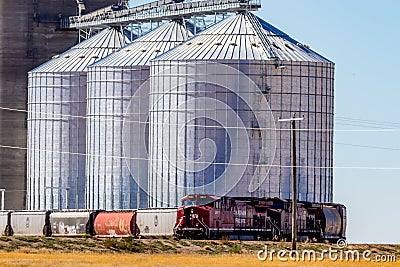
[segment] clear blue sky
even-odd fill
[[[398,170],[371,170],[351,168],[347,169],[336,168],[334,172],[334,201],[345,204],[348,208],[348,238],[351,243],[400,243],[400,91],[400,53],[398,46],[400,39],[400,1],[394,0],[370,1],[372,0],[332,1],[302,0],[303,1],[286,0],[274,1],[262,0],[263,8],[256,14],[302,43],[308,44],[313,49],[336,63],[335,102],[335,167],[399,168]],[[134,5],[149,2],[148,1],[130,1]],[[382,129],[396,129],[392,131],[382,131]],[[349,130],[368,130],[366,131],[347,131]]]

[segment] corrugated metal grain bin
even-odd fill
[[[86,209],[123,210],[128,210],[147,207],[147,186],[148,172],[146,126],[146,122],[148,115],[148,91],[145,90],[150,71],[150,60],[168,51],[189,38],[191,34],[181,21],[172,21],[165,24],[136,40],[131,44],[88,67],[87,96],[87,135],[86,194],[87,199],[86,204]],[[126,129],[135,129],[127,132]],[[137,102],[138,106],[132,104]]]
[[[40,236],[44,235],[45,226],[48,221],[48,216],[49,212],[43,211],[17,211],[11,213],[11,226],[15,236]]]
[[[27,210],[49,210],[80,209],[85,208],[85,187],[86,117],[87,79],[87,66],[114,52],[126,44],[128,40],[122,32],[113,28],[104,30],[52,59],[28,73],[28,118],[27,122],[28,132],[27,181]]]
[[[8,220],[9,212],[7,211],[3,212],[0,212],[0,235],[8,235],[4,232],[6,232],[6,228],[8,223]]]
[[[137,216],[136,223],[139,228],[141,236],[172,236],[174,227],[176,222],[177,209],[173,208],[167,208],[163,209],[145,209],[137,211]]]
[[[94,217],[96,213],[91,211],[69,211],[67,212],[54,212],[50,214],[50,221],[52,236],[78,236],[88,234],[93,234],[93,229],[92,224],[93,226]]]
[[[96,217],[94,224],[94,231],[96,236],[101,237],[127,237],[136,235],[136,227],[135,220],[136,212],[134,211],[117,212],[117,211],[105,211],[99,213]]]
[[[321,202],[332,202],[333,134],[333,115],[334,63],[294,40],[284,33],[249,12],[239,12],[152,61],[150,77],[149,132],[149,207],[176,207],[183,196],[190,194],[200,194],[225,195],[239,197],[276,197],[284,199],[291,199],[291,169],[292,158],[290,123],[280,123],[277,118],[290,118],[295,113],[299,116],[304,116],[304,121],[297,124],[296,138],[297,142],[297,166],[308,166],[297,171],[298,197],[300,201]]]

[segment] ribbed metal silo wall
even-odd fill
[[[275,118],[291,118],[295,112],[297,117],[304,116],[304,120],[296,123],[296,128],[297,166],[298,199],[303,201],[320,202],[331,202],[333,198],[333,130],[334,106],[334,64],[326,62],[306,62],[282,61],[278,69],[276,63],[265,63],[263,73],[265,84],[260,86],[267,86],[269,91],[268,101]],[[277,130],[276,154],[267,180],[259,190],[259,196],[291,198],[291,189],[292,159],[290,122],[277,122],[276,126]],[[240,188],[236,193],[230,192],[236,195],[240,194]]]
[[[147,195],[138,185],[129,168],[129,158],[125,158],[123,135],[124,123],[127,118],[128,107],[133,95],[149,77],[149,66],[103,67],[89,67],[88,81],[87,142],[87,173],[86,192],[88,209],[132,209],[142,207],[147,207]],[[147,178],[147,170],[140,169],[143,176]]]
[[[153,61],[151,72],[150,117],[150,133],[149,150],[150,154],[149,177],[150,206],[154,207],[179,205],[180,198],[189,193],[225,194],[232,196],[249,196],[290,198],[291,156],[291,139],[290,124],[276,122],[278,118],[289,118],[295,113],[306,118],[298,126],[300,130],[296,132],[297,144],[299,199],[304,201],[327,202],[332,201],[332,154],[333,140],[332,136],[333,120],[333,85],[334,65],[329,63],[295,62],[279,62],[286,67],[277,68],[277,61],[254,61],[248,62],[218,61],[247,75],[259,88],[270,105],[276,124],[276,150],[273,162],[271,162],[271,154],[259,147],[262,138],[270,138],[263,134],[263,129],[257,129],[252,123],[254,117],[243,112],[240,102],[236,102],[227,94],[223,97],[230,107],[235,107],[248,132],[250,152],[240,165],[246,165],[245,170],[237,184],[229,188],[210,188],[206,191],[196,191],[196,184],[211,182],[216,176],[203,170],[195,172],[189,166],[195,160],[201,158],[200,152],[206,154],[214,149],[210,146],[201,148],[199,144],[202,138],[213,138],[218,150],[224,151],[220,164],[214,164],[216,170],[228,162],[232,156],[226,149],[233,147],[233,142],[248,140],[231,140],[232,147],[220,143],[221,134],[201,133],[201,129],[213,128],[213,125],[205,121],[203,125],[196,121],[197,127],[184,127],[183,138],[177,136],[177,130],[170,127],[179,126],[202,113],[202,107],[177,109],[171,108],[171,103],[184,103],[201,95],[198,85],[192,92],[187,85],[197,79],[198,75],[205,75],[211,77],[214,73],[207,73],[206,66],[216,62],[182,61]],[[263,183],[253,193],[248,190],[253,178]],[[184,147],[185,160],[176,158],[176,147]],[[175,122],[166,121],[167,129],[162,126],[167,116],[175,118]],[[221,67],[221,79],[235,79],[230,75],[225,75]],[[212,91],[215,81],[210,81],[204,86]],[[208,97],[220,99],[221,95],[205,93]],[[183,169],[177,168],[179,160],[183,160],[185,165]],[[200,67],[196,70],[190,70],[196,66]],[[230,139],[223,135],[225,140]]]
[[[155,207],[178,206],[182,197],[188,194],[205,194],[224,195],[239,188],[239,196],[257,195],[257,192],[248,192],[250,185],[262,183],[262,177],[266,175],[269,167],[266,163],[272,156],[274,150],[275,132],[273,128],[274,122],[266,101],[255,82],[242,74],[247,72],[251,77],[256,76],[259,83],[262,66],[258,61],[203,61],[156,61],[152,62],[150,94],[149,181],[150,206]],[[260,131],[257,127],[263,127],[266,131]],[[263,166],[259,166],[261,162],[265,162]],[[273,127],[269,131],[266,127]]]
[[[126,43],[126,38],[119,30],[108,28],[51,60],[28,73],[30,77],[28,94],[29,98],[28,107],[29,117],[28,132],[29,136],[28,149],[28,209],[72,209],[85,207],[85,188],[86,130],[87,66],[118,49]]]
[[[29,187],[32,192],[28,201],[28,208],[33,210],[48,209],[77,208],[84,208],[85,181],[84,177],[85,171],[85,130],[86,124],[85,120],[86,112],[86,72],[51,73],[31,72],[29,76],[29,111],[28,124],[29,132],[28,141],[30,149],[28,155],[30,164],[28,176],[31,177]]]
[[[88,120],[87,127],[88,131],[87,144],[87,207],[91,209],[129,209],[143,207],[147,207],[148,173],[148,129],[147,125],[149,97],[149,61],[171,49],[188,39],[192,35],[181,21],[173,20],[158,27],[117,52],[89,67],[88,92]]]

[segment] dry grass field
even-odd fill
[[[57,253],[51,254],[29,254],[16,252],[10,253],[0,253],[0,266],[8,267],[15,266],[26,266],[45,267],[52,266],[69,266],[76,267],[81,266],[85,267],[94,266],[101,266],[120,267],[124,266],[153,267],[161,266],[194,267],[200,266],[215,267],[219,266],[223,267],[244,266],[248,267],[257,266],[275,266],[280,267],[299,266],[324,266],[328,267],[345,266],[359,267],[378,266],[389,267],[396,266],[400,266],[400,263],[383,263],[379,264],[374,262],[354,262],[350,263],[342,262],[332,262],[328,261],[320,262],[299,262],[295,263],[291,262],[284,263],[280,262],[260,262],[255,255],[248,254],[242,255],[220,255],[216,256],[192,254],[179,255],[163,254],[152,255],[146,254],[86,254],[82,253],[74,254],[61,254]]]
[[[395,255],[396,262],[381,263],[360,261],[362,262],[330,261],[326,256],[324,261],[316,261],[282,262],[277,259],[276,254],[273,261],[259,261],[256,253],[267,245],[269,250],[282,250],[289,251],[290,244],[282,242],[277,243],[271,242],[227,241],[212,241],[161,239],[105,239],[83,238],[56,238],[34,237],[0,237],[0,267],[17,266],[71,266],[75,267],[82,266],[108,266],[112,267],[127,266],[155,266],[175,266],[179,267],[188,266],[226,267],[235,266],[244,266],[248,267],[257,266],[324,266],[328,267],[345,266],[361,267],[366,266],[381,266],[385,267],[400,266],[400,245],[349,245],[347,249],[352,250],[358,250],[362,253],[367,250],[371,252],[371,260],[377,255]],[[328,244],[300,243],[298,247],[299,251],[312,250],[319,252],[335,247]]]

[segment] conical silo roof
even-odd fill
[[[315,52],[297,42],[286,34],[249,12],[243,12],[232,16],[211,27],[182,45],[159,57],[155,60],[277,60],[300,61],[325,62],[330,62]]]
[[[275,54],[275,57],[280,60],[291,61],[298,61],[321,62],[331,62],[329,60],[312,50],[306,45],[304,45],[295,40],[285,33],[276,28],[267,22],[258,17],[256,17],[261,26],[266,34],[267,40]]]
[[[176,20],[164,24],[147,34],[139,38],[129,45],[92,65],[93,67],[106,66],[139,66],[148,65],[149,61],[162,54],[174,48],[194,35],[186,27],[181,20]]]
[[[124,46],[131,41],[120,31],[114,28],[107,28],[90,38],[74,46],[65,52],[59,55],[52,57],[54,58],[33,70],[30,72],[75,72],[84,71],[86,67],[100,59],[103,58]]]

